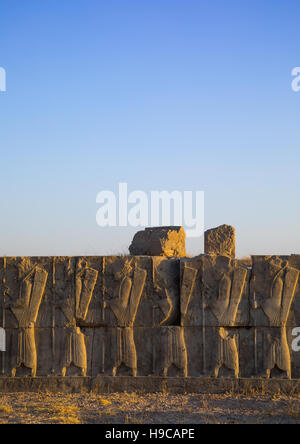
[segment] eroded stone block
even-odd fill
[[[235,258],[235,231],[234,227],[227,225],[224,225],[205,231],[205,254],[214,255],[229,256],[227,257]]]
[[[183,227],[159,227],[155,228],[147,228],[143,231],[137,232],[129,248],[130,254],[140,256],[144,255],[151,256],[182,257],[186,256],[185,242],[186,236]]]

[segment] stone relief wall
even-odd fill
[[[168,258],[161,256],[88,257],[0,258],[0,326],[5,328],[7,351],[0,354],[0,374],[7,377],[32,376],[130,376],[197,377],[202,376],[240,378],[260,377],[267,378],[300,378],[300,354],[292,350],[292,329],[300,326],[300,255],[280,257],[268,256],[253,256],[251,266],[231,256],[205,255],[192,258]]]

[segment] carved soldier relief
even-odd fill
[[[181,326],[171,326],[169,327],[161,327],[161,348],[162,352],[161,359],[161,368],[159,374],[160,376],[167,377],[168,373],[171,368],[175,368],[177,371],[177,376],[187,377],[188,373],[187,358],[187,351],[185,343],[184,330]]]
[[[184,331],[180,326],[179,285],[179,263],[175,261],[162,260],[158,258],[153,258],[153,272],[154,294],[156,297],[156,303],[153,307],[153,326],[157,325],[161,326],[160,333],[160,341],[161,345],[160,349],[159,370],[160,375],[166,377],[171,367],[175,368],[179,376],[187,377],[187,352],[185,344]],[[156,359],[155,346],[153,348],[154,360]],[[154,361],[153,367],[155,369],[156,366]]]
[[[218,330],[218,347],[214,372],[214,376],[218,377],[220,371],[223,367],[233,372],[235,378],[239,378],[239,363],[238,336],[237,332],[227,327],[236,327],[236,318],[243,294],[247,276],[247,269],[243,268],[234,260],[224,256],[219,256],[214,264],[213,271],[214,278],[212,281],[212,268],[209,266],[203,270],[203,289],[206,307],[211,310],[220,328]]]
[[[16,358],[11,371],[11,376],[15,377],[19,368],[24,367],[30,370],[32,378],[36,376],[37,368],[37,353],[35,335],[35,326],[40,307],[45,290],[48,274],[41,266],[37,264],[33,265],[29,258],[23,258],[18,261],[17,266],[18,294],[16,300],[12,301],[9,297],[9,288],[6,289],[6,300],[5,309],[10,309],[17,321],[18,327],[18,341],[16,353]]]
[[[65,340],[64,353],[61,372],[62,376],[66,376],[69,368],[74,367],[79,370],[79,375],[86,376],[87,372],[87,355],[85,337],[81,330],[79,323],[81,321],[85,321],[92,298],[98,275],[98,271],[90,268],[85,259],[79,259],[75,260],[69,259],[63,266],[63,279],[59,279],[56,283],[55,289],[56,295],[56,306],[62,311],[65,321]]]
[[[152,258],[153,272],[153,308],[152,306],[153,314],[153,326],[180,325],[180,281],[179,276],[180,270],[179,265],[179,261],[175,260],[172,261],[160,258]]]
[[[147,271],[137,267],[133,268],[132,259],[124,259],[120,259],[112,263],[109,271],[115,283],[111,294],[110,289],[106,288],[104,304],[105,312],[109,311],[108,315],[113,316],[118,326],[115,331],[115,344],[112,345],[115,351],[115,358],[111,375],[116,376],[119,368],[123,366],[130,370],[132,376],[137,376],[137,357],[135,344],[133,327],[145,284],[147,275]]]
[[[262,261],[254,270],[251,287],[252,289],[252,306],[254,310],[254,318],[256,321],[256,325],[263,325],[271,327],[263,330],[264,342],[266,349],[266,356],[264,365],[265,377],[270,378],[272,370],[276,369],[287,378],[291,379],[291,365],[290,348],[287,339],[287,324],[294,299],[299,277],[299,271],[289,265],[287,260],[277,257],[269,257]],[[263,271],[264,281],[262,285],[259,279],[259,266]],[[263,312],[264,318],[263,318],[259,312]],[[258,316],[255,315],[258,311]]]
[[[125,256],[66,258],[2,258],[0,262],[0,327],[6,331],[6,353],[2,353],[0,363],[2,376],[16,377],[73,376],[124,376],[199,377],[203,376],[239,378],[261,377],[298,378],[300,374],[300,358],[292,348],[293,328],[300,325],[300,255],[284,256],[253,256],[251,260],[240,261],[228,256],[201,255],[194,258],[139,257]]]

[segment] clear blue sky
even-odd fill
[[[1,159],[0,192],[1,211],[0,226],[0,254],[21,255],[109,254],[126,251],[135,229],[100,229],[96,224],[96,194],[102,190],[116,190],[119,182],[127,182],[130,190],[205,190],[205,223],[207,229],[227,222],[237,228],[237,251],[240,256],[251,254],[300,253],[299,144],[300,95],[291,90],[291,69],[300,64],[299,28],[300,0],[104,0],[0,0],[0,65],[7,70],[7,93],[0,93],[0,139]],[[203,238],[188,241],[190,254],[202,252]]]

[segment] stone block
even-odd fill
[[[147,228],[143,231],[137,232],[129,248],[130,254],[140,256],[144,255],[151,256],[157,256],[176,257],[180,258],[186,256],[186,251],[185,244],[186,236],[183,227],[159,227],[155,228]]]
[[[235,244],[235,231],[234,227],[227,225],[224,225],[205,231],[205,254],[227,256],[235,259],[235,253],[236,249]]]

